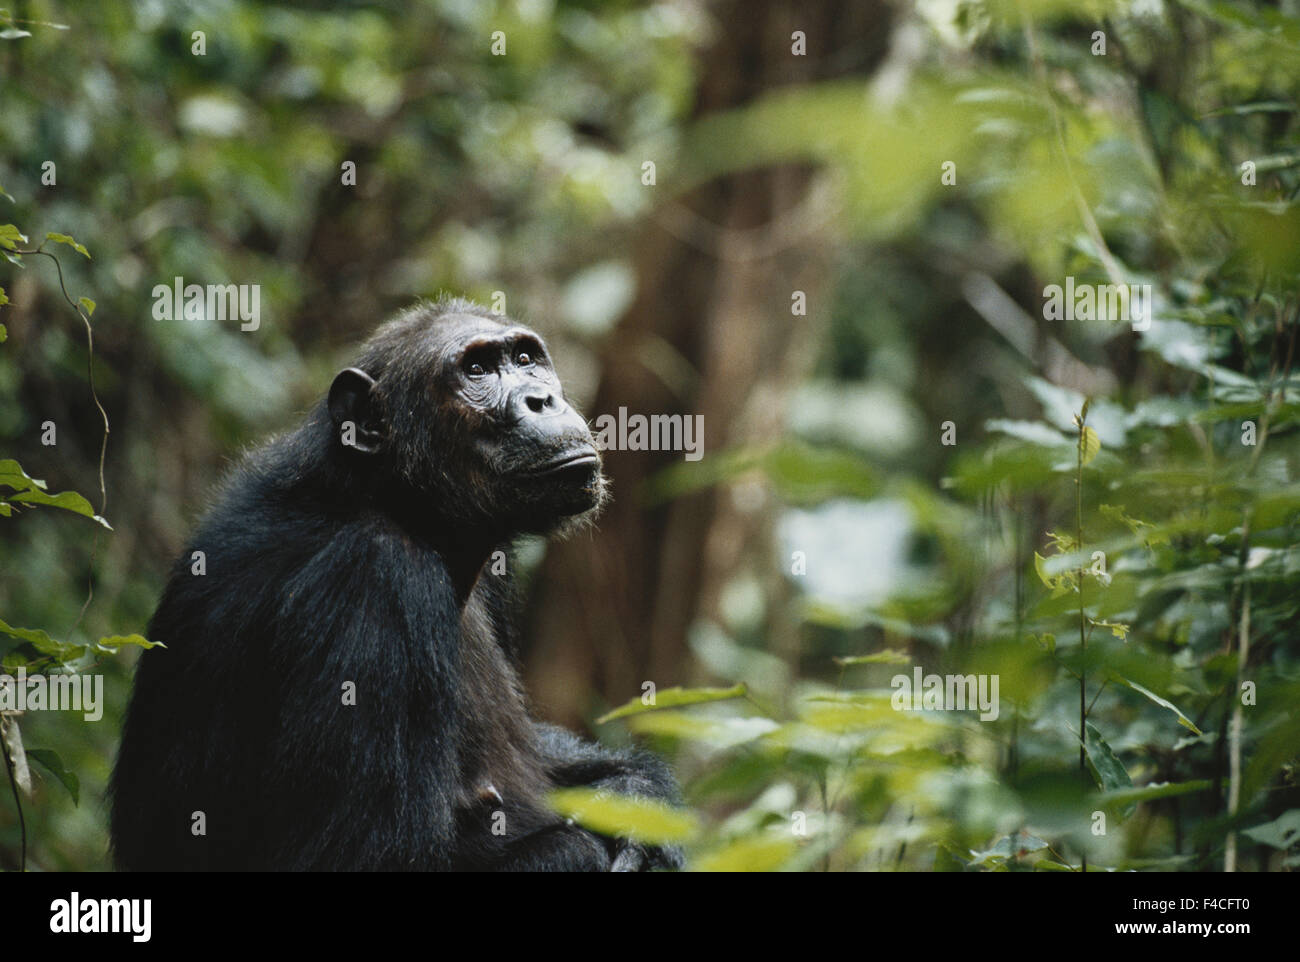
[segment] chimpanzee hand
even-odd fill
[[[674,846],[648,846],[626,839],[618,839],[615,843],[615,852],[610,872],[638,872],[659,869],[673,870],[683,868],[684,858],[680,849]]]

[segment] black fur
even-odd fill
[[[330,404],[322,399],[300,428],[247,455],[229,476],[173,571],[147,633],[167,645],[142,654],[111,786],[113,851],[120,869],[311,870],[599,870],[680,866],[680,853],[598,836],[555,817],[541,801],[553,786],[586,785],[676,802],[677,787],[663,763],[640,752],[612,752],[529,718],[512,655],[510,578],[490,573],[491,554],[523,530],[546,531],[567,523],[577,502],[590,511],[604,498],[604,478],[563,473],[560,495],[513,475],[515,461],[537,457],[541,442],[487,401],[464,402],[449,353],[476,330],[491,338],[506,328],[480,308],[460,300],[419,307],[378,330],[356,363],[374,381],[372,429],[383,445],[369,456],[342,445]],[[525,378],[528,390],[555,380],[547,362]],[[471,438],[497,437],[480,458],[463,449]],[[206,575],[192,574],[192,551],[206,553]],[[491,833],[493,812],[505,812],[505,834]],[[356,706],[343,705],[343,684],[356,684]],[[206,817],[206,835],[191,833],[195,812]]]

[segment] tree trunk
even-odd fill
[[[731,447],[761,445],[781,437],[787,396],[813,362],[817,330],[828,309],[829,241],[825,227],[805,228],[817,171],[805,166],[781,166],[721,176],[656,209],[635,252],[638,294],[602,351],[602,380],[587,414],[672,414],[704,416],[704,462]],[[529,689],[542,714],[572,725],[603,705],[618,704],[640,694],[645,680],[661,688],[692,682],[686,632],[698,619],[716,619],[720,594],[730,578],[747,565],[771,592],[783,591],[782,569],[771,544],[772,503],[761,483],[739,481],[656,505],[645,502],[645,481],[684,459],[681,451],[608,451],[605,458],[615,498],[593,531],[551,548],[533,590],[524,648]],[[717,39],[704,55],[694,118],[741,106],[783,85],[867,72],[884,56],[889,18],[884,3],[843,0],[805,5],[739,0],[716,5]],[[791,316],[792,292],[807,293],[808,316]],[[792,55],[792,32],[806,34],[807,55]]]

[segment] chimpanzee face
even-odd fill
[[[548,532],[564,519],[598,508],[606,493],[600,458],[585,420],[567,401],[543,340],[533,331],[515,323],[469,313],[430,314],[417,311],[382,327],[368,344],[357,367],[340,372],[331,389],[328,407],[344,444],[374,459],[376,470],[386,471],[439,502],[430,508],[450,520],[497,523],[510,533]],[[342,434],[350,422],[351,442]]]

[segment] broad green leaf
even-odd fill
[[[10,303],[10,302],[3,288],[0,288],[0,306]]]
[[[547,798],[552,809],[588,829],[608,836],[626,838],[649,844],[667,844],[685,841],[697,832],[697,820],[693,814],[650,799],[621,795],[585,788],[570,788],[552,792]]]
[[[1242,833],[1256,841],[1279,850],[1285,850],[1300,842],[1300,808],[1289,810],[1273,821],[1245,829]]]
[[[112,530],[106,519],[96,514],[88,501],[81,495],[75,492],[63,492],[53,495],[37,490],[28,490],[6,498],[12,503],[27,503],[60,508],[90,518],[108,529]]]
[[[1132,787],[1132,780],[1123,765],[1097,728],[1090,723],[1086,723],[1086,742],[1085,746],[1087,757],[1097,781],[1104,793]]]
[[[0,486],[7,486],[13,488],[17,491],[25,491],[33,489],[46,490],[46,483],[42,480],[33,478],[27,475],[16,460],[10,459],[0,459]]]
[[[1156,704],[1167,709],[1175,714],[1180,724],[1198,735],[1203,734],[1200,730],[1185,714],[1169,701],[1157,695],[1134,681],[1119,675],[1114,675],[1117,680],[1143,695]]]
[[[728,748],[760,738],[778,729],[780,725],[774,720],[760,716],[744,717],[712,717],[680,711],[660,711],[636,715],[629,720],[628,725],[636,734],[683,739],[698,742],[716,749]]]
[[[4,224],[0,226],[0,247],[10,250],[14,250],[19,243],[26,243],[28,240],[27,236],[22,234],[13,224]]]
[[[46,234],[46,239],[71,246],[74,250],[86,256],[89,260],[90,256],[87,249],[73,238],[66,234],[50,232]]]
[[[6,342],[7,338],[7,331],[6,327],[2,324],[0,324],[0,343]],[[3,292],[4,291],[0,290],[0,297],[3,297]]]
[[[28,642],[39,652],[52,656],[62,662],[70,661],[80,657],[85,653],[85,646],[62,642],[52,639],[44,630],[36,629],[15,628],[0,619],[0,633]]]
[[[84,296],[79,298],[79,303],[86,309],[87,317],[92,316],[96,307],[96,302],[89,298]]]
[[[692,866],[695,870],[705,872],[768,872],[777,871],[790,860],[797,850],[797,844],[792,837],[778,836],[740,838],[695,860]]]
[[[894,709],[892,702],[893,694],[887,691],[866,691],[833,695],[815,695],[804,698],[799,707],[800,719],[822,731],[836,733],[893,726],[906,726],[914,729],[918,739],[926,735],[921,726],[931,725],[935,722],[917,713],[903,713]]]
[[[71,796],[75,806],[79,806],[79,780],[76,774],[66,769],[57,753],[47,749],[31,749],[26,752],[29,758],[39,763],[62,783]]]
[[[729,688],[698,688],[688,689],[677,687],[656,692],[653,704],[644,704],[640,697],[634,699],[596,719],[598,725],[621,717],[668,708],[674,708],[687,705],[732,699],[745,696],[747,692],[746,686],[742,683]]]

